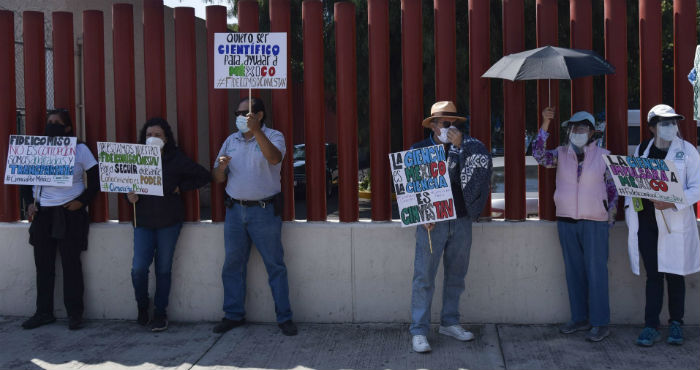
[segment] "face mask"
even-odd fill
[[[584,146],[588,141],[588,134],[584,133],[580,134],[572,133],[569,136],[569,140],[571,144],[579,148]]]
[[[249,129],[247,125],[247,117],[240,115],[236,117],[236,125],[238,129],[241,133],[246,133],[250,130]]]
[[[677,135],[678,129],[677,125],[671,124],[666,126],[662,126],[663,125],[657,125],[657,133],[659,137],[660,138],[666,141],[672,141]]]
[[[150,137],[146,139],[146,145],[153,145],[157,146],[161,149],[163,148],[165,144],[163,140],[157,137]]]
[[[57,123],[50,123],[46,125],[45,134],[47,136],[52,137],[61,136],[65,136],[66,134],[65,130],[65,126],[62,125]]]
[[[448,143],[448,139],[447,134],[449,130],[449,128],[440,128],[440,134],[437,139],[443,143]]]

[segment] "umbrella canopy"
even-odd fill
[[[498,78],[510,80],[563,79],[571,79],[581,77],[614,73],[615,68],[594,52],[590,50],[571,49],[548,46],[508,55],[503,57],[481,76],[487,78]]]

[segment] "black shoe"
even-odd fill
[[[148,306],[144,307],[140,307],[138,308],[138,312],[137,323],[142,326],[146,326],[149,324],[150,320],[149,315],[149,311]]]
[[[245,324],[245,319],[237,320],[231,320],[223,317],[222,321],[213,328],[213,332],[216,333],[224,333],[234,328],[241,326]]]
[[[55,317],[51,314],[41,314],[37,313],[22,323],[22,327],[25,329],[32,329],[37,328],[44,325],[52,323],[56,321]]]
[[[69,324],[68,326],[69,330],[78,330],[82,328],[83,326],[83,321],[82,316],[73,316],[69,317]]]
[[[158,332],[167,330],[168,326],[168,322],[167,317],[166,315],[155,313],[153,319],[151,322],[151,331],[154,332]]]
[[[288,320],[284,322],[279,324],[278,325],[282,331],[283,334],[287,336],[294,336],[298,334],[298,330],[296,326],[293,322],[292,320]]]

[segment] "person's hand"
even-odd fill
[[[70,211],[74,211],[78,210],[83,207],[83,203],[77,200],[73,200],[63,205],[63,207]]]
[[[219,156],[217,160],[219,168],[224,169],[227,167],[231,159],[231,157],[229,156]]]
[[[139,201],[139,196],[132,191],[132,192],[127,193],[127,197],[129,202],[133,204]]]
[[[654,205],[655,208],[659,210],[663,210],[671,208],[673,208],[676,206],[672,203],[665,202],[659,201],[652,201]]]
[[[432,231],[435,227],[435,223],[425,223],[427,224],[423,224],[423,226],[428,232]]]
[[[30,221],[34,216],[35,216],[38,211],[38,208],[35,203],[30,203],[27,209],[27,216]]]
[[[552,119],[554,119],[555,115],[555,111],[554,107],[547,107],[542,111],[542,115],[543,119],[541,128],[545,131],[547,131],[549,125]]]
[[[462,133],[458,129],[454,127],[450,127],[448,130],[447,134],[448,140],[454,147],[459,148],[461,144],[462,140]]]
[[[251,132],[255,133],[260,131],[261,129],[261,124],[259,120],[257,118],[257,114],[251,113],[246,114],[247,120],[247,125]]]
[[[180,194],[180,191],[179,186],[175,186],[177,187],[173,190],[173,194]]]

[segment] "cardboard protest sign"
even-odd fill
[[[394,153],[389,153],[393,182],[398,204],[402,227],[418,225],[456,219],[456,213],[447,166],[446,153],[443,145],[438,145]]]
[[[159,146],[123,143],[105,142],[98,142],[97,146],[99,166],[100,188],[102,192],[111,192],[124,193],[133,192],[138,194],[163,196],[162,182],[162,175],[161,152]]]
[[[214,86],[218,89],[287,89],[287,33],[229,33],[215,33],[214,40],[214,70]]]
[[[6,184],[29,185],[41,185],[65,187],[72,186],[77,141],[76,137],[55,137],[20,135],[10,135],[4,182]]]
[[[627,156],[603,155],[604,160],[613,177],[618,194],[622,196],[641,198],[672,203],[685,203],[685,199],[683,189],[677,177],[678,173],[673,161]]]

